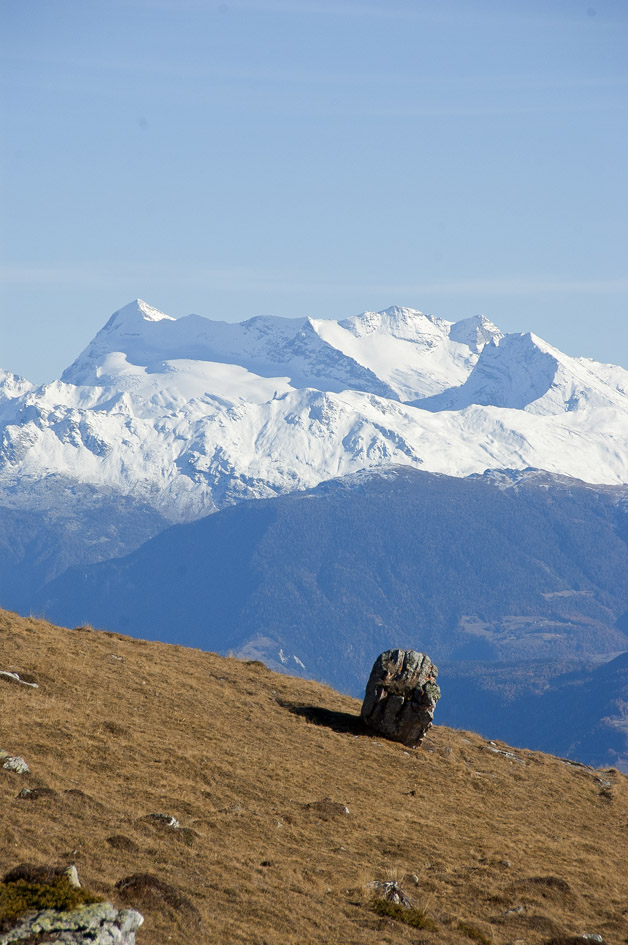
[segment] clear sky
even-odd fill
[[[73,0],[0,0],[2,274],[0,366],[40,382],[58,376],[114,311],[137,296],[177,317],[191,312],[232,321],[258,314],[342,317],[398,303],[454,319],[484,312],[505,331],[533,331],[567,352],[628,365],[628,0]]]

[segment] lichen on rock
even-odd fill
[[[48,909],[28,913],[12,928],[0,935],[0,945],[12,945],[44,935],[53,937],[45,938],[49,945],[84,945],[88,942],[92,945],[135,945],[135,933],[143,922],[143,916],[134,909],[117,910],[108,902],[81,906],[70,911],[60,911],[56,909]]]
[[[2,767],[6,770],[19,774],[26,774],[30,772],[29,766],[23,758],[18,756],[6,756]]]

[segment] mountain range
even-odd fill
[[[0,497],[14,505],[31,484],[48,477],[112,489],[148,504],[172,522],[191,520],[246,498],[271,497],[364,469],[400,464],[461,477],[490,468],[540,468],[592,482],[611,484],[628,483],[628,372],[619,367],[568,357],[532,334],[504,334],[482,315],[454,323],[399,306],[345,320],[257,317],[241,323],[216,322],[193,314],[175,320],[139,300],[116,312],[58,381],[38,387],[3,371],[0,381]]]

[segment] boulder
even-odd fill
[[[362,720],[372,730],[391,740],[398,741],[409,747],[418,747],[432,724],[435,706],[442,693],[436,682],[438,670],[427,655],[413,650],[394,649],[382,653],[375,662],[368,681],[361,711]]]
[[[69,945],[135,945],[135,933],[143,922],[143,916],[133,909],[117,910],[109,902],[86,905],[71,911],[63,911],[48,909],[28,913],[11,929],[0,934],[0,945],[13,945],[22,942],[51,942]]]

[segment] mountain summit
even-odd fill
[[[293,388],[311,387],[336,393],[349,387],[404,402],[438,393],[466,378],[485,342],[504,337],[488,320],[468,319],[455,324],[411,309],[394,306],[382,312],[370,312],[339,322],[327,319],[287,319],[261,315],[240,323],[218,322],[192,314],[175,320],[138,300],[117,311],[79,357],[63,374],[62,380],[75,384],[102,383],[102,367],[110,354],[123,354],[127,362],[152,369],[165,361],[184,360],[235,364],[263,377],[289,376]]]
[[[0,495],[18,503],[26,486],[56,477],[133,496],[148,503],[171,521],[191,519],[246,498],[267,497],[313,486],[323,480],[369,468],[403,464],[457,476],[483,472],[487,468],[540,468],[597,483],[628,483],[628,373],[619,367],[569,357],[532,334],[504,334],[483,315],[455,322],[399,306],[342,320],[261,316],[239,323],[216,321],[193,314],[175,319],[138,299],[116,312],[57,381],[37,388],[5,372],[0,376]]]

